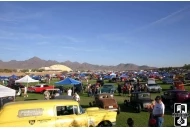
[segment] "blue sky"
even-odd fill
[[[79,63],[86,62],[101,65],[116,65],[120,63],[133,63],[139,65],[146,65],[158,67],[171,66],[180,66],[189,63],[190,47],[190,2],[0,2],[0,44],[1,48],[0,55],[0,59],[4,61],[15,60],[25,60],[35,56],[48,60],[66,61],[67,60],[81,62]]]

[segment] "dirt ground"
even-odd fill
[[[39,75],[52,74],[59,74],[62,72],[34,72],[26,73],[18,72],[15,72],[11,73],[0,73],[0,76],[12,76],[10,75],[23,76],[32,74]]]

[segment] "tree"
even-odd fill
[[[190,68],[190,64],[185,64],[183,67],[183,69],[189,70]]]

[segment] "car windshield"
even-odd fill
[[[148,84],[149,87],[157,86],[157,84]]]
[[[114,91],[109,88],[102,88],[100,91],[100,93],[114,93],[112,92]]]
[[[40,85],[36,85],[38,86],[34,86],[37,87],[42,87]]]
[[[150,94],[148,93],[142,93],[144,94],[139,94],[139,98],[141,99],[144,98],[150,98]]]
[[[108,88],[112,87],[112,85],[104,85],[103,88]]]

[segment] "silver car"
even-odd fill
[[[147,91],[150,92],[156,92],[160,93],[162,90],[162,88],[157,84],[148,84],[147,87]]]
[[[155,79],[150,78],[149,80],[148,78],[147,87],[147,91],[150,92],[159,92],[159,94],[162,90],[162,89],[155,81]]]

